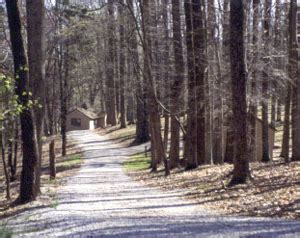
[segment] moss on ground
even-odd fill
[[[70,157],[65,161],[58,164],[57,166],[67,167],[71,167],[77,165],[78,165],[82,162],[82,158],[80,154],[75,154],[77,155],[74,155]]]
[[[127,171],[136,171],[147,170],[150,166],[150,157],[146,157],[144,153],[140,153],[132,156],[126,161],[123,164],[124,169]]]

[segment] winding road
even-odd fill
[[[43,207],[20,214],[8,221],[8,226],[12,228],[16,237],[118,237],[122,238],[131,237],[228,237],[242,237],[246,238],[255,237],[264,238],[279,237],[300,237],[300,221],[290,221],[282,219],[259,218],[222,216],[204,210],[191,200],[185,200],[181,192],[167,192],[147,187],[127,176],[122,169],[122,162],[130,155],[143,150],[145,146],[126,148],[119,144],[114,144],[105,136],[101,136],[89,131],[71,132],[68,136],[78,141],[83,152],[84,162],[79,172],[68,180],[58,192],[57,208]]]

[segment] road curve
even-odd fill
[[[118,144],[114,144],[105,136],[101,136],[89,131],[77,131],[67,135],[77,141],[83,152],[84,162],[79,172],[68,180],[64,186],[58,191],[58,200],[56,208],[43,207],[24,212],[14,217],[8,221],[8,226],[13,229],[16,237],[118,237],[122,238],[131,237],[224,237],[232,238],[237,237],[249,238],[254,237],[264,238],[279,237],[300,237],[300,221],[290,221],[282,219],[258,218],[225,216],[221,216],[202,209],[193,201],[185,200],[180,192],[167,192],[147,187],[127,176],[122,169],[122,163],[129,155],[143,150],[144,146],[127,148]]]

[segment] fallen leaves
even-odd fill
[[[170,176],[166,178],[163,175],[163,171],[156,173],[149,173],[149,171],[135,172],[131,173],[136,179],[142,181],[148,185],[158,187],[169,190],[181,190],[185,192],[187,198],[196,199],[202,207],[212,210],[216,210],[220,213],[225,214],[233,214],[259,216],[278,217],[282,217],[294,219],[300,219],[300,162],[293,162],[287,165],[281,161],[277,161],[268,164],[256,163],[251,164],[253,178],[251,183],[244,185],[239,185],[232,188],[226,187],[231,176],[228,176],[232,170],[232,165],[210,166],[201,167],[193,171],[185,171],[181,169],[174,170]]]

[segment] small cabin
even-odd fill
[[[93,111],[90,109],[86,109],[78,107],[76,107],[68,112],[67,117],[67,131],[82,130],[93,130],[100,127],[104,128],[107,125],[105,124],[106,118],[106,114],[104,113],[100,113],[98,114]]]

